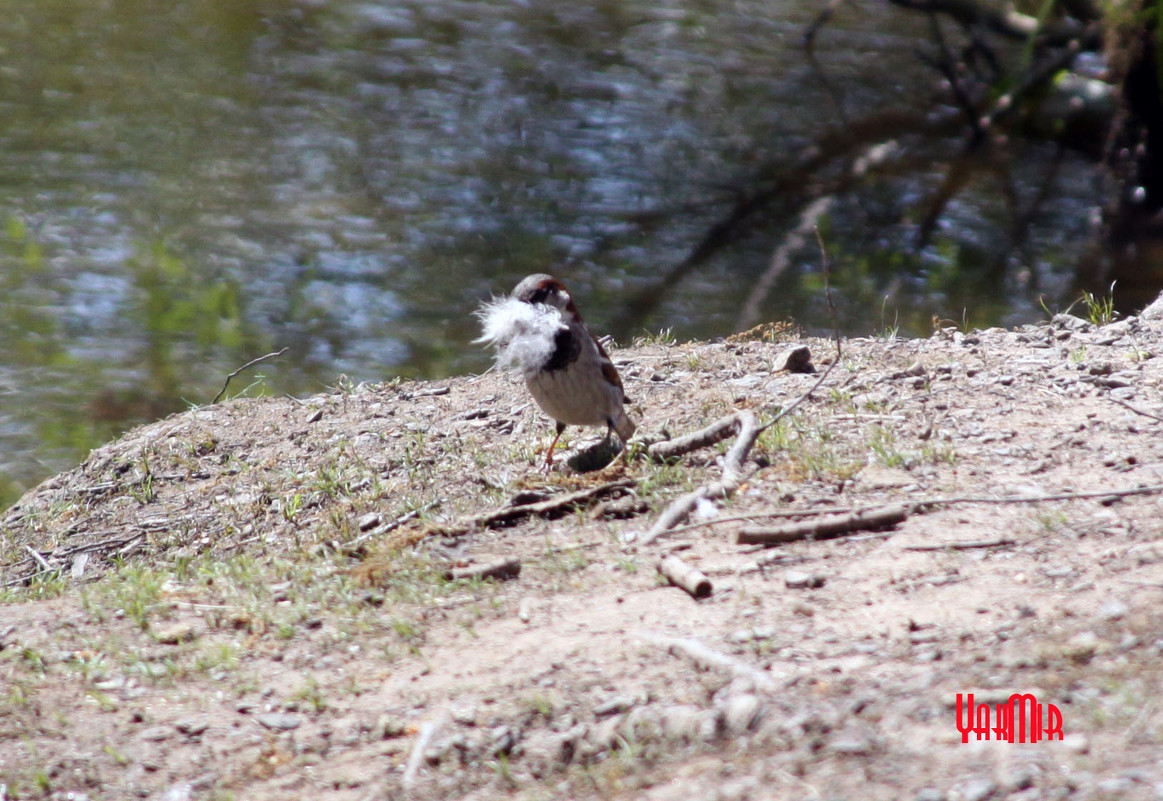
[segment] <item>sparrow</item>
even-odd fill
[[[626,399],[621,378],[604,348],[587,327],[565,285],[554,277],[539,273],[524,278],[509,296],[489,301],[477,313],[482,322],[483,334],[476,342],[494,345],[499,367],[519,369],[537,405],[556,422],[556,435],[547,452],[546,469],[552,466],[553,452],[567,425],[607,426],[607,440],[614,431],[625,444],[634,433],[636,426],[624,409]]]

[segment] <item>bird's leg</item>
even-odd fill
[[[545,470],[549,470],[552,466],[552,459],[554,450],[558,441],[566,428],[566,424],[557,421],[556,426],[556,434],[548,450],[545,466]]]

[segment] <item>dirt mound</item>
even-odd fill
[[[93,452],[83,465],[36,488],[4,515],[0,559],[5,604],[0,629],[0,780],[10,798],[650,798],[1163,798],[1161,687],[1163,556],[1160,323],[1132,319],[1101,327],[1062,315],[1053,324],[1014,331],[943,331],[926,340],[845,339],[839,362],[811,398],[757,437],[730,498],[699,500],[691,515],[645,546],[646,534],[676,498],[720,479],[730,440],[660,462],[641,447],[597,473],[544,475],[537,469],[553,428],[506,375],[342,388],[313,398],[240,400],[174,415]],[[763,422],[803,395],[819,376],[780,371],[791,343],[759,339],[716,343],[647,343],[614,353],[646,442],[667,439],[744,409]],[[1019,691],[1042,703],[1044,731],[1059,712],[1064,740],[988,742],[958,722],[957,694],[998,705]],[[668,554],[699,571],[713,589],[700,601],[661,578],[656,565]],[[805,339],[821,369],[835,356],[834,343]],[[890,506],[902,522],[885,531],[865,523]],[[571,428],[575,454],[594,437]],[[841,523],[828,540],[819,520]]]

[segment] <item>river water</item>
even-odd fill
[[[452,374],[486,367],[471,312],[481,300],[537,270],[565,278],[594,328],[632,334],[669,328],[679,340],[733,333],[743,305],[790,222],[777,218],[694,269],[647,310],[625,304],[684,258],[767,166],[792,158],[842,121],[883,111],[929,108],[940,87],[912,54],[926,25],[879,3],[845,4],[817,40],[818,69],[806,59],[800,38],[816,7],[786,2],[355,2],[336,0],[205,0],[172,4],[143,0],[9,0],[0,23],[0,502],[75,461],[119,430],[213,398],[230,371],[259,354],[288,349],[232,382],[232,391],[310,393],[338,382]],[[1046,224],[1030,236],[1038,264],[1008,263],[1002,276],[983,268],[1009,213],[989,179],[956,198],[929,247],[910,253],[919,202],[942,169],[934,164],[891,175],[837,201],[821,225],[835,264],[834,286],[847,333],[925,333],[932,316],[982,324],[1030,320],[1039,313],[1027,281],[1032,270],[1050,287],[1087,227],[1093,202],[1083,168],[1062,171]],[[760,307],[762,319],[794,318],[811,330],[831,327],[820,290],[819,254],[813,238]],[[1046,161],[1038,154],[1014,168],[1019,193],[1035,191]]]

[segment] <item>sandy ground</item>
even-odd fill
[[[553,429],[514,378],[496,373],[437,382],[347,386],[307,399],[245,399],[193,410],[133,431],[30,493],[3,516],[0,562],[0,799],[461,799],[939,799],[1163,798],[1160,656],[1163,651],[1163,423],[1163,323],[1132,319],[1101,327],[1061,316],[1054,323],[1011,331],[940,331],[927,340],[845,339],[837,365],[811,397],[763,434],[747,455],[744,481],[730,498],[703,502],[682,526],[644,546],[642,538],[675,497],[719,479],[730,439],[663,465],[643,453],[585,475],[538,470]],[[760,333],[725,343],[643,344],[613,352],[647,440],[686,433],[739,409],[766,421],[808,390],[820,376],[779,370],[790,346],[808,344],[820,370],[837,357],[828,340],[770,341]],[[1009,743],[958,731],[957,694],[995,705],[1019,691],[1060,712],[1064,739]],[[904,503],[897,526],[760,546],[739,545],[740,532]],[[668,554],[703,572],[713,591],[699,600],[661,578],[655,565]],[[507,579],[448,578],[448,574],[510,559]],[[574,430],[563,456],[584,451],[594,434]]]

